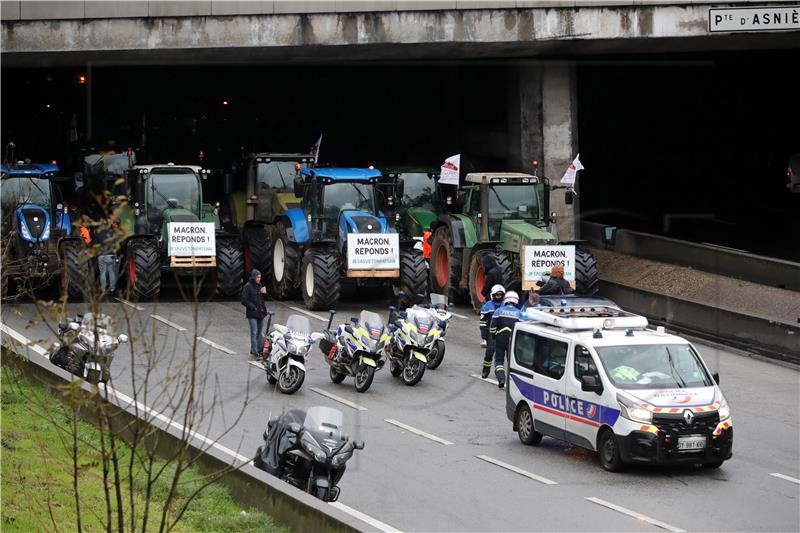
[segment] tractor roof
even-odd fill
[[[54,173],[59,171],[58,165],[54,164],[25,163],[8,166],[7,164],[2,164],[1,168],[3,173],[5,173],[11,176],[33,176],[48,173]]]
[[[368,182],[381,177],[381,173],[378,169],[360,168],[336,168],[324,167],[322,168],[305,168],[300,170],[302,176],[326,178],[333,181],[355,182]]]
[[[435,167],[413,166],[401,166],[397,165],[393,166],[384,166],[378,165],[384,175],[393,174],[415,173],[434,174],[440,174],[440,169]]]
[[[178,169],[190,169],[196,173],[200,173],[203,167],[196,165],[177,165],[173,163],[168,163],[166,164],[159,164],[137,165],[132,168],[139,170],[145,170],[151,172],[155,169],[175,168]]]
[[[519,181],[523,183],[537,183],[540,179],[529,174],[512,172],[488,172],[486,173],[469,173],[466,177],[466,182],[469,183],[485,184],[494,183],[504,183],[509,181],[514,182]]]
[[[259,152],[249,154],[249,158],[260,159],[269,159],[279,161],[299,161],[305,159],[314,159],[313,155],[309,153],[279,153]]]

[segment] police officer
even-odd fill
[[[505,289],[502,285],[498,284],[491,287],[491,298],[485,302],[480,311],[480,320],[479,324],[482,341],[482,345],[486,347],[483,364],[482,375],[484,379],[489,375],[491,368],[494,355],[494,340],[489,334],[489,323],[494,312],[502,306],[503,298],[505,294]]]
[[[490,322],[489,330],[490,336],[494,337],[494,350],[495,373],[498,383],[499,388],[504,388],[505,382],[505,362],[506,356],[515,324],[522,319],[521,312],[518,307],[519,301],[519,295],[514,291],[510,291],[505,294],[504,302],[502,306],[495,311]]]

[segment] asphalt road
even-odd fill
[[[103,307],[121,323],[130,319],[134,350],[120,349],[113,365],[114,387],[130,395],[136,386],[142,402],[171,415],[167,391],[178,390],[178,377],[195,343],[202,382],[197,386],[203,411],[197,418],[196,430],[249,457],[255,452],[269,417],[289,408],[328,405],[342,410],[350,436],[364,440],[367,447],[351,460],[341,484],[340,502],[403,531],[645,531],[658,529],[696,531],[800,531],[800,375],[796,369],[695,343],[712,369],[719,371],[723,390],[732,407],[735,434],[733,458],[716,471],[692,467],[635,467],[621,473],[605,473],[594,454],[546,437],[538,448],[521,445],[504,412],[504,394],[495,385],[472,377],[481,367],[477,319],[466,307],[457,308],[447,336],[447,352],[441,368],[427,372],[419,385],[409,388],[383,368],[366,394],[356,393],[351,378],[338,385],[331,384],[321,353],[314,348],[305,382],[299,392],[287,397],[268,384],[262,371],[248,362],[249,340],[242,306],[236,301],[213,301],[194,306],[183,302],[141,303],[131,306],[112,301]],[[33,304],[3,304],[2,323],[46,348],[55,336]],[[363,303],[341,303],[336,321],[342,322],[365,307],[385,314],[385,303],[378,298]],[[279,323],[304,306],[299,302],[271,303]],[[326,321],[311,317],[312,326],[323,329]],[[148,376],[147,353],[156,361]],[[317,391],[351,402],[349,406]],[[523,475],[497,464],[523,470]],[[198,336],[218,346],[195,340]]]

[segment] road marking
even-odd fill
[[[453,316],[460,317],[458,318],[467,319],[467,321],[470,317],[453,312],[451,312]]]
[[[482,460],[526,477],[547,485],[557,485],[558,483],[549,479],[532,473],[509,464],[490,457],[485,455],[478,455],[474,457]]]
[[[387,533],[399,533],[400,530],[398,530],[387,524],[369,516],[361,512],[349,507],[342,503],[338,502],[329,502],[329,505],[339,509],[348,514],[374,527],[380,531]]]
[[[489,378],[483,378],[479,375],[475,374],[471,374],[470,376],[479,380],[484,381],[488,383],[494,384],[495,386],[499,386],[499,382],[497,380]]]
[[[298,307],[287,304],[279,301],[275,303],[277,303],[288,308],[316,319],[326,323],[328,319],[321,316]]]
[[[174,323],[159,315],[153,315],[155,314],[149,316],[153,317],[152,318],[169,326],[177,330],[182,332],[187,331],[186,328]]]
[[[0,331],[2,331],[22,345],[32,350],[39,355],[46,357],[47,351],[39,345],[34,343],[18,332],[4,324],[0,323]]]
[[[321,389],[315,387],[311,387],[310,390],[328,398],[348,406],[354,409],[361,411],[366,411],[367,408],[335,395]]]
[[[586,497],[585,499],[599,505],[606,507],[650,524],[657,527],[676,533],[685,533],[685,530],[678,528],[628,509],[595,497]]]
[[[259,369],[260,370],[266,370],[266,366],[262,363],[263,362],[251,360],[247,363]]]
[[[777,473],[771,473],[770,475],[774,477],[798,484],[800,484],[800,479],[797,479],[783,474]]]
[[[746,250],[739,249],[721,245],[716,244],[707,242],[701,242],[701,244],[721,249],[726,250],[734,251],[744,253],[751,253]]]
[[[210,340],[203,337],[197,336],[197,340],[206,344],[218,350],[231,355],[235,355],[236,352],[229,349]]]
[[[443,445],[449,445],[454,444],[451,442],[433,435],[413,427],[405,424],[393,419],[384,419],[384,421],[388,423],[396,426],[416,434],[423,437],[439,443]]]
[[[146,309],[145,308],[132,303],[123,299],[114,297],[114,299],[119,302],[127,306],[139,311],[143,311]]]

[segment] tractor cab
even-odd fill
[[[314,167],[315,160],[313,154],[254,153],[248,155],[247,168],[246,214],[243,220],[252,221],[271,222],[276,216],[290,208],[297,207],[301,201],[295,195],[293,189],[294,179],[300,169]],[[234,208],[238,218],[241,206],[236,204]],[[236,203],[241,203],[239,199],[233,198]]]
[[[445,196],[451,197],[457,187],[438,184],[439,170],[434,168],[410,167],[381,167],[384,178],[381,186],[386,205],[384,210],[391,213],[399,212],[398,230],[406,237],[422,237],[423,233],[428,230],[439,214],[446,211]],[[445,191],[449,187],[453,187],[453,192]]]

